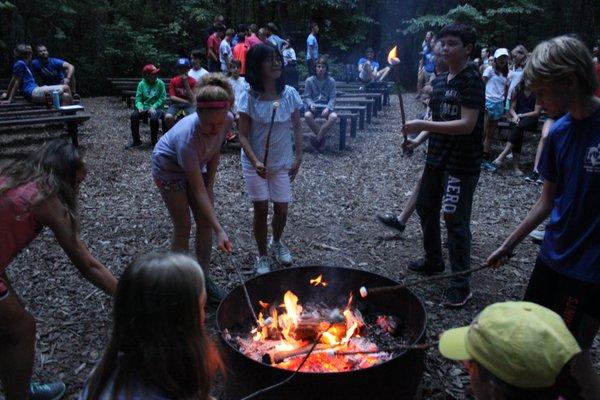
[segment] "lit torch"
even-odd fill
[[[396,45],[388,54],[387,58],[388,62],[395,71],[395,84],[397,92],[399,99],[399,103],[401,119],[402,127],[406,122],[405,112],[403,100],[401,92],[400,77],[400,60],[398,56],[398,50]],[[403,133],[404,142],[407,140],[407,135]]]

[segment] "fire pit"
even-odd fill
[[[363,399],[367,398],[388,399],[411,399],[417,392],[423,372],[424,351],[418,350],[379,351],[403,345],[421,344],[425,337],[426,313],[421,302],[409,289],[362,300],[356,291],[362,286],[375,287],[397,284],[392,280],[373,273],[347,268],[311,266],[280,270],[253,278],[246,285],[258,322],[250,311],[241,285],[229,293],[217,309],[217,325],[220,330],[228,371],[224,394],[225,399],[239,399],[267,386],[280,382],[293,374],[315,340],[320,342],[298,374],[288,383],[257,398],[263,399]]]

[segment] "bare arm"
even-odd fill
[[[216,152],[212,158],[207,165],[207,181],[208,183],[206,188],[210,197],[212,202],[214,203],[214,186],[216,173],[218,165],[220,161],[220,152]]]
[[[291,118],[293,127],[294,137],[295,157],[294,161],[290,170],[290,176],[292,180],[296,177],[297,173],[302,162],[303,152],[303,137],[302,132],[300,115],[298,110],[296,110],[292,113]]]
[[[58,242],[78,270],[84,278],[109,295],[114,295],[117,284],[117,280],[107,268],[100,262],[93,257],[85,245],[80,239],[78,234],[74,231],[69,217],[65,208],[55,195],[47,200],[43,201],[38,204],[34,205],[33,212],[35,219],[41,224],[49,227],[53,232]]]
[[[210,197],[206,187],[200,170],[197,169],[193,171],[186,171],[186,177],[189,183],[193,198],[204,217],[209,223],[217,235],[218,249],[227,252],[232,251],[232,246],[227,235],[218,220]],[[213,159],[211,162],[215,162]]]
[[[16,93],[17,88],[20,86],[21,78],[15,76],[14,75],[9,84],[9,86],[7,93],[7,97],[8,97],[7,101],[10,102],[12,101]],[[10,86],[11,82],[13,86]]]
[[[477,122],[479,114],[479,109],[474,109],[461,106],[461,118],[453,121],[437,121],[413,120],[406,123],[403,127],[403,133],[410,134],[418,133],[422,131],[428,131],[441,134],[450,135],[467,135],[471,134]]]
[[[239,140],[240,144],[249,160],[255,167],[260,162],[254,153],[250,144],[249,138],[250,132],[250,123],[251,121],[249,115],[244,113],[240,112],[238,121],[239,135]]]
[[[530,210],[526,217],[508,237],[499,248],[486,259],[485,264],[491,266],[497,267],[501,265],[507,257],[511,255],[515,247],[533,230],[543,222],[545,218],[549,215],[553,207],[556,188],[556,184],[545,180],[540,197]]]
[[[75,69],[73,65],[65,61],[62,66],[65,72],[65,79],[71,80],[72,77],[74,73]]]

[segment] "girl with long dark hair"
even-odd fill
[[[80,400],[139,399],[153,400],[182,399],[208,400],[212,381],[216,373],[224,369],[215,345],[209,338],[204,322],[205,317],[204,308],[207,300],[202,269],[196,261],[182,254],[171,253],[166,255],[151,254],[136,260],[126,268],[119,282],[116,292],[113,313],[113,332],[109,343],[100,361],[93,371],[80,396]]]
[[[238,105],[242,168],[250,199],[254,206],[254,234],[259,254],[255,266],[258,273],[267,273],[270,268],[267,244],[267,221],[269,200],[274,204],[273,229],[273,236],[269,246],[277,261],[283,265],[290,265],[292,261],[291,253],[281,240],[286,223],[289,204],[291,200],[291,183],[297,175],[302,160],[303,142],[299,110],[302,106],[302,101],[296,89],[285,84],[282,74],[283,59],[281,55],[274,46],[267,44],[259,44],[250,49],[247,56],[247,72],[246,79],[251,88],[245,91],[237,102]],[[295,158],[292,145],[291,127],[293,128],[294,138]]]
[[[79,237],[79,223],[77,197],[80,185],[86,174],[86,166],[78,149],[64,140],[57,139],[49,142],[25,159],[0,168],[0,377],[7,400],[19,400],[43,395],[53,398],[65,389],[61,382],[48,385],[30,384],[34,361],[35,345],[35,320],[13,288],[6,274],[6,269],[15,256],[26,247],[46,226],[52,230],[58,242],[83,277],[108,294],[114,294],[117,281],[106,267],[92,256]]]

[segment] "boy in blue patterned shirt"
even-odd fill
[[[522,78],[551,117],[565,113],[551,128],[538,165],[539,173],[544,179],[541,196],[521,223],[496,251],[487,258],[486,265],[497,267],[510,257],[515,247],[537,226],[550,216],[538,257],[527,287],[524,299],[544,306],[551,309],[560,315],[583,348],[590,348],[600,325],[600,161],[600,98],[593,96],[599,85],[594,72],[594,66],[591,53],[581,41],[571,36],[561,36],[541,43],[536,48],[526,66]]]

